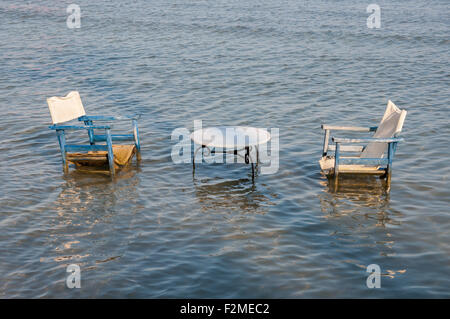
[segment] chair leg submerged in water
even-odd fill
[[[323,173],[334,178],[334,189],[338,189],[339,178],[340,174],[365,174],[376,175],[386,178],[386,186],[388,191],[390,189],[392,172],[392,165],[398,142],[404,141],[398,137],[402,129],[407,112],[403,110],[398,109],[395,104],[389,101],[384,115],[378,127],[351,127],[322,125],[322,129],[325,130],[325,134],[322,157],[319,162],[321,169]],[[334,145],[329,145],[330,134],[331,130],[341,130],[357,132],[375,132],[372,138],[346,138],[330,137]],[[341,156],[342,152],[358,153],[352,156]],[[348,145],[349,144],[360,143],[367,144],[364,146]],[[328,155],[329,150],[334,151],[334,155]],[[385,153],[387,153],[387,157],[383,157]]]
[[[53,123],[49,128],[56,131],[61,151],[64,173],[69,172],[69,163],[73,163],[78,167],[108,167],[111,177],[115,176],[117,169],[127,165],[135,153],[137,161],[141,160],[139,135],[137,123],[138,117],[108,116],[86,116],[80,97],[78,92],[74,91],[69,93],[66,97],[54,97],[47,99]],[[106,121],[110,122],[120,120],[131,120],[133,127],[133,134],[111,134],[111,125],[94,125],[94,121]],[[81,145],[67,144],[66,139],[66,131],[83,131],[87,131],[89,140],[89,145]],[[66,122],[75,119],[84,122],[84,125],[60,125],[60,123]],[[113,141],[133,141],[134,143],[130,145],[113,145]],[[95,134],[96,130],[104,131],[104,134]],[[105,142],[105,144],[96,144],[96,142]]]

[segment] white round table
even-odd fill
[[[195,160],[197,153],[200,149],[207,149],[210,155],[213,148],[215,153],[230,153],[244,158],[246,164],[251,164],[252,170],[252,180],[254,180],[254,163],[250,153],[254,148],[256,152],[256,167],[258,166],[259,160],[259,148],[258,146],[266,143],[271,140],[271,135],[267,130],[259,128],[237,126],[239,127],[212,127],[196,130],[190,136],[191,139],[195,144],[200,145],[195,151],[193,157],[193,172],[195,172]],[[240,154],[241,151],[244,151],[244,155]],[[216,147],[220,149],[220,151],[216,151]]]

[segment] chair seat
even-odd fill
[[[368,174],[381,175],[385,174],[385,170],[379,166],[369,165],[353,165],[339,164],[339,174],[343,173],[346,174]],[[326,175],[330,175],[334,174],[334,166],[335,160],[334,156],[326,156],[321,158],[319,162],[322,172],[326,174]],[[346,157],[351,158],[357,159],[359,157]]]
[[[75,164],[77,167],[84,166],[108,166],[108,160],[107,151],[91,151],[86,153],[67,153],[67,160],[71,163]],[[120,168],[127,165],[131,160],[136,151],[135,145],[112,145],[114,156],[114,164],[115,168]]]

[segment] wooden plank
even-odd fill
[[[358,139],[352,138],[344,138],[332,137],[332,141],[334,142],[341,143],[366,143],[373,142],[386,143],[399,142],[403,141],[403,138],[356,138]]]
[[[68,161],[74,163],[82,163],[80,164],[87,163],[85,164],[92,163],[99,163],[95,165],[98,166],[102,166],[107,164],[107,159],[106,157],[104,158],[68,158]]]
[[[365,127],[347,126],[333,126],[324,124],[320,127],[325,130],[341,130],[352,131],[365,132],[376,131],[377,129],[377,127]]]
[[[362,152],[364,146],[350,145],[341,145],[340,147],[340,151],[343,152]],[[330,150],[334,151],[336,147],[334,146],[336,145],[329,145],[328,148],[328,150]]]
[[[386,169],[382,167],[378,166],[355,165],[353,165],[339,164],[338,170],[338,174],[360,174],[379,175],[383,175],[386,173]],[[323,169],[322,172],[327,175],[333,175],[335,174],[334,170],[334,166],[332,167],[327,169]]]
[[[385,173],[387,172],[383,169],[362,169],[358,170],[348,169],[340,165],[339,168],[339,175],[346,174],[352,174],[359,175],[357,174],[366,175],[377,175],[379,176],[387,174]],[[334,171],[332,170],[327,170],[322,172],[329,176],[334,175]]]
[[[106,161],[107,159],[107,154],[102,155],[98,154],[78,153],[79,154],[72,153],[68,153],[67,155],[67,159],[73,161]]]
[[[346,157],[340,157],[340,160],[339,160],[341,164],[352,165],[379,165],[388,164],[388,159],[386,158],[374,158]]]

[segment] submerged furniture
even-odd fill
[[[252,180],[254,180],[255,174],[254,162],[258,168],[259,161],[259,146],[268,142],[271,138],[270,133],[264,129],[251,127],[212,127],[210,128],[200,129],[193,132],[190,137],[195,144],[200,145],[195,151],[193,157],[193,172],[195,172],[195,161],[197,153],[201,148],[202,152],[205,148],[208,152],[208,156],[214,148],[214,154],[220,153],[225,154],[233,154],[239,156],[244,159],[246,164],[251,164],[252,170]],[[256,155],[256,159],[252,158],[251,153],[254,148]]]
[[[84,109],[79,93],[76,91],[72,91],[64,97],[52,97],[47,99],[48,104],[53,124],[49,128],[56,131],[61,151],[64,172],[67,173],[69,169],[69,163],[73,163],[77,166],[108,166],[111,176],[115,176],[115,170],[128,164],[135,153],[138,161],[140,160],[140,146],[138,128],[137,123],[138,117],[108,116],[87,116]],[[111,125],[94,125],[94,121],[114,121],[116,120],[131,120],[133,127],[133,133],[116,135],[111,134]],[[66,131],[81,131],[87,131],[89,144],[82,145],[74,144],[67,144],[66,139]],[[64,123],[75,119],[84,122],[84,125],[60,125]],[[113,141],[133,141],[134,143],[130,145],[113,145]],[[106,142],[103,144],[95,144],[98,142]],[[98,130],[102,134],[96,134]]]
[[[386,178],[386,184],[389,189],[391,179],[392,165],[398,141],[399,142],[404,140],[398,136],[402,129],[407,112],[406,110],[400,110],[394,103],[389,100],[383,117],[378,127],[351,127],[322,125],[322,128],[325,132],[322,157],[319,162],[322,172],[330,176],[334,175],[336,187],[339,174],[368,174],[379,175]],[[369,138],[352,138],[330,137],[334,145],[329,145],[330,134],[331,130],[341,130],[359,132],[375,132],[373,136]],[[345,152],[357,153],[352,156],[341,156]],[[368,143],[364,146],[358,145],[345,145],[343,144]],[[334,154],[329,154],[330,151],[334,151]]]

